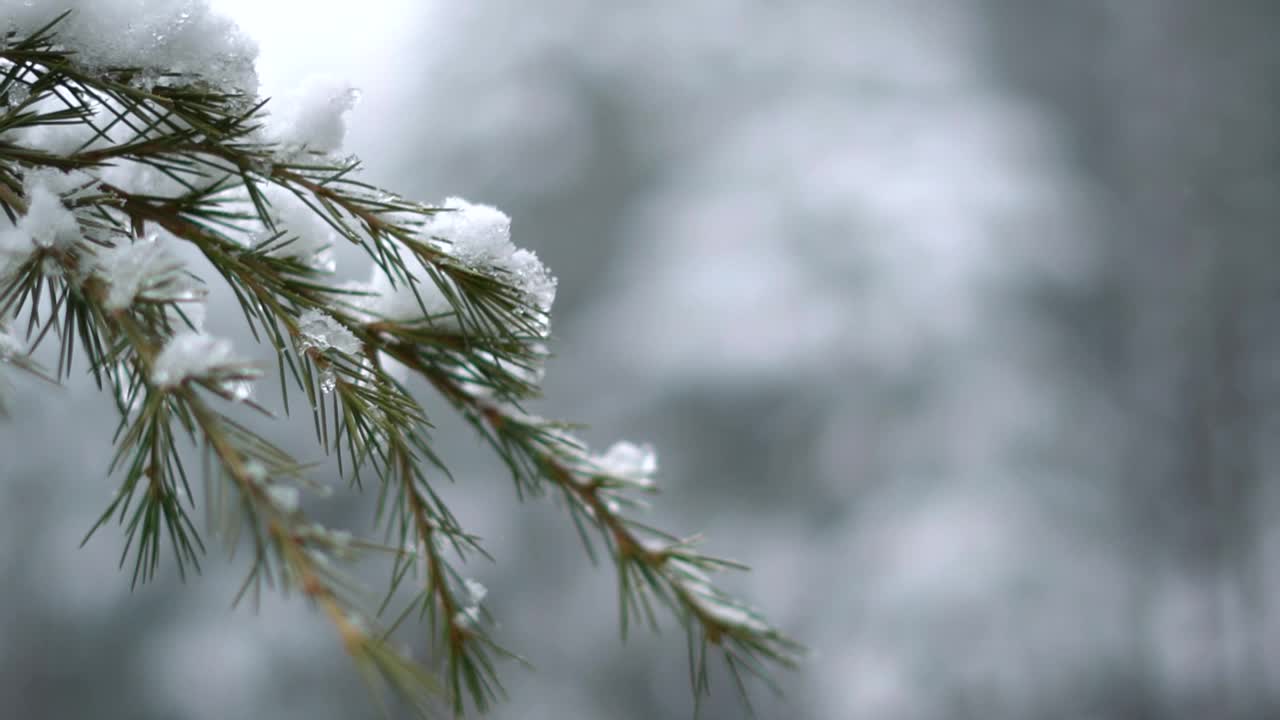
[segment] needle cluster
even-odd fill
[[[792,665],[800,648],[751,608],[713,587],[711,574],[740,565],[701,554],[695,538],[679,538],[636,519],[655,487],[656,461],[648,448],[624,442],[595,455],[566,426],[523,410],[538,395],[555,282],[533,254],[511,245],[509,219],[494,208],[450,198],[441,207],[426,205],[361,182],[356,160],[334,155],[335,144],[273,135],[264,103],[246,91],[194,73],[95,63],[58,42],[59,17],[37,31],[0,36],[0,362],[59,383],[79,360],[120,412],[111,471],[121,486],[93,530],[118,522],[129,538],[122,561],[137,584],[153,577],[167,554],[183,576],[199,569],[206,547],[192,514],[201,501],[213,520],[209,530],[252,549],[243,594],[268,586],[302,594],[331,621],[360,671],[427,716],[443,693],[458,715],[473,707],[482,711],[503,694],[496,661],[516,656],[496,643],[483,588],[460,572],[467,559],[486,555],[479,538],[464,529],[434,489],[450,475],[436,452],[426,411],[402,380],[404,369],[425,380],[505,460],[520,496],[559,495],[592,558],[607,557],[617,570],[623,633],[637,619],[657,627],[662,614],[673,616],[687,632],[692,683],[699,697],[707,690],[707,654],[719,649],[741,688],[744,672],[767,679],[770,664]],[[339,471],[353,489],[377,491],[377,520],[386,536],[372,541],[317,524],[304,513],[301,492],[324,486],[309,464],[290,455],[240,418],[239,406],[273,417],[252,392],[265,371],[202,329],[203,301],[209,282],[224,283],[236,297],[247,329],[275,355],[284,413],[310,413],[319,449],[336,457]],[[389,640],[410,617],[418,619],[446,663],[441,680]],[[388,591],[381,607],[369,607],[349,565],[378,552],[393,558]],[[373,262],[368,284],[338,286],[332,279],[334,243],[355,245]],[[181,261],[183,247],[198,254],[214,276],[203,279]],[[190,447],[198,448],[204,479],[200,502],[193,488]],[[52,345],[50,370],[38,366],[33,353]]]

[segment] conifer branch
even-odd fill
[[[709,574],[743,566],[696,551],[697,538],[681,539],[633,519],[655,487],[652,452],[625,442],[595,456],[563,425],[523,411],[540,392],[554,282],[533,255],[509,245],[507,217],[491,208],[450,201],[445,208],[423,205],[361,182],[358,161],[271,135],[263,101],[204,77],[155,67],[94,67],[56,41],[58,18],[28,35],[7,34],[0,49],[0,362],[42,375],[31,356],[43,343],[56,342],[57,366],[49,381],[68,377],[79,353],[101,390],[110,391],[120,416],[111,469],[122,485],[89,534],[114,520],[125,527],[134,584],[158,573],[166,543],[180,575],[199,568],[206,546],[190,516],[197,504],[186,467],[188,446],[203,448],[205,507],[233,550],[246,527],[253,562],[240,595],[267,586],[299,591],[331,621],[364,678],[389,687],[424,717],[441,691],[458,716],[470,706],[483,711],[504,695],[496,661],[520,658],[495,642],[482,588],[452,563],[487,554],[432,488],[450,473],[436,452],[426,410],[389,367],[396,364],[424,379],[481,435],[509,467],[520,498],[556,490],[593,561],[602,545],[617,568],[622,636],[634,621],[657,627],[664,606],[687,630],[694,695],[706,694],[708,645],[720,649],[744,697],[743,671],[768,681],[769,665],[793,666],[802,649],[750,608],[712,586]],[[251,392],[262,370],[202,331],[198,312],[206,289],[169,248],[192,246],[233,293],[254,338],[273,348],[286,416],[292,387],[306,398],[321,451],[336,456],[339,472],[359,492],[376,477],[376,522],[387,535],[382,545],[311,523],[300,508],[300,486],[323,488],[305,465],[217,407],[217,402],[273,415]],[[393,554],[389,591],[376,613],[341,566],[377,549]],[[390,635],[415,614],[448,665],[444,684],[390,644]],[[333,239],[361,247],[374,266],[374,279],[359,287],[333,287],[327,252]],[[411,583],[412,598],[389,624],[378,623]]]

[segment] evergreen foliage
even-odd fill
[[[536,260],[487,237],[479,247],[457,245],[458,226],[474,220],[483,232],[505,231],[497,211],[456,201],[429,207],[360,181],[357,160],[336,156],[325,143],[293,145],[265,133],[265,102],[216,78],[146,66],[101,66],[58,42],[62,16],[34,32],[6,34],[0,46],[0,245],[0,362],[57,383],[79,363],[114,400],[120,414],[111,469],[121,487],[91,532],[118,522],[129,538],[122,561],[135,584],[153,578],[166,554],[183,576],[200,568],[206,544],[192,517],[197,501],[187,445],[200,447],[205,506],[217,531],[234,547],[247,539],[253,561],[241,593],[257,593],[263,585],[301,593],[331,621],[364,677],[389,687],[425,717],[443,691],[456,713],[486,708],[503,694],[496,661],[516,656],[495,641],[482,587],[466,579],[459,564],[486,551],[460,524],[433,488],[449,476],[435,449],[426,411],[394,369],[402,366],[427,382],[502,457],[522,498],[551,494],[560,497],[592,558],[604,555],[616,566],[623,635],[637,620],[657,628],[663,612],[676,617],[687,633],[692,687],[699,698],[708,690],[707,655],[718,649],[745,696],[744,673],[767,680],[773,665],[792,666],[801,648],[749,607],[715,588],[709,575],[741,565],[702,554],[695,538],[679,538],[636,519],[657,467],[650,450],[624,442],[595,455],[572,435],[570,426],[529,414],[523,406],[537,396],[548,336],[551,282]],[[193,247],[234,294],[252,335],[275,350],[284,413],[310,410],[318,443],[355,490],[377,492],[378,542],[313,523],[299,506],[299,488],[322,487],[310,468],[233,415],[243,405],[271,417],[249,391],[263,371],[200,328],[204,284],[171,251],[182,243]],[[394,647],[388,638],[410,617],[418,617],[446,662],[443,681]],[[324,236],[360,247],[376,266],[374,283],[356,287],[335,285]],[[372,554],[389,554],[394,564],[382,607],[367,607],[349,564]],[[39,133],[68,133],[76,140],[54,148],[27,140]],[[46,344],[57,359],[46,373],[32,355]],[[124,182],[126,169],[149,182]],[[414,599],[395,608],[410,587]]]

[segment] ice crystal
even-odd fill
[[[232,400],[236,402],[242,402],[249,399],[252,396],[253,386],[251,381],[243,380],[233,380],[222,383],[222,389],[226,391],[230,395]]]
[[[332,393],[336,389],[337,383],[337,379],[336,374],[331,367],[323,367],[320,372],[320,386],[323,393],[327,395]]]
[[[302,336],[301,345],[304,351],[314,348],[320,351],[334,349],[346,354],[357,354],[361,348],[361,343],[348,328],[323,311],[313,309],[305,312],[298,319],[299,334]]]

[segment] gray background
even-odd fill
[[[665,490],[655,516],[676,532],[707,531],[709,550],[749,561],[756,570],[731,582],[813,650],[805,669],[782,677],[788,700],[755,694],[762,718],[1126,718],[1266,718],[1280,716],[1276,455],[1280,196],[1280,5],[1267,0],[895,0],[632,2],[473,0],[463,3],[374,2],[324,11],[261,9],[228,1],[261,43],[265,90],[278,94],[311,69],[345,74],[365,92],[351,119],[350,149],[366,160],[369,178],[428,201],[455,194],[500,206],[513,217],[517,243],[535,249],[561,279],[544,413],[588,422],[597,447],[623,437],[657,444]],[[45,718],[374,718],[333,632],[298,599],[265,598],[260,612],[227,609],[246,564],[211,553],[203,576],[180,586],[172,572],[133,593],[115,567],[121,535],[114,527],[75,547],[107,500],[112,404],[81,377],[56,391],[8,374],[14,416],[0,425],[0,715]],[[683,642],[676,630],[619,644],[612,573],[588,564],[564,511],[548,500],[519,505],[499,467],[433,397],[424,396],[460,482],[444,490],[499,561],[467,568],[489,587],[500,640],[535,661],[537,672],[506,669],[512,700],[493,714],[500,719],[690,717]],[[343,493],[307,505],[330,522],[367,527],[369,507]],[[314,457],[308,419],[298,416],[275,434],[304,457]],[[724,676],[705,717],[743,716]],[[216,291],[211,330],[233,335],[237,320]],[[363,277],[366,261],[346,253],[342,274]]]

